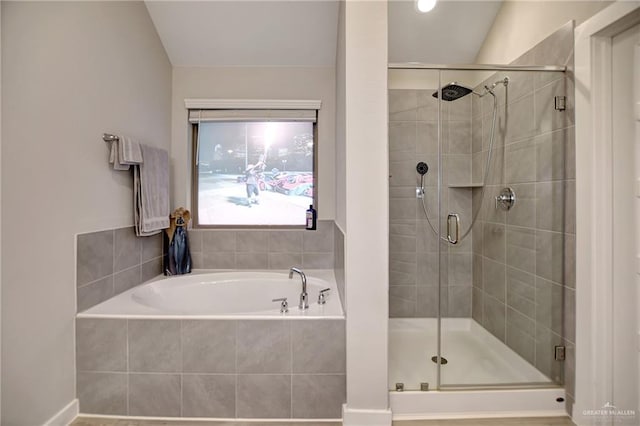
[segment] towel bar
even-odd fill
[[[103,140],[106,142],[113,142],[119,140],[119,137],[115,135],[111,134],[105,133],[103,135]]]

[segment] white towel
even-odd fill
[[[141,144],[140,145],[143,162],[134,166],[134,202],[136,235],[141,236],[153,235],[169,227],[170,223],[169,217],[170,213],[169,206],[169,164],[168,151]]]
[[[129,170],[130,165],[139,164],[143,162],[143,158],[140,144],[133,139],[123,136],[117,136],[119,137],[111,142],[110,163],[114,165],[114,170]]]

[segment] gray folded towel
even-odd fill
[[[114,167],[115,170],[129,170],[131,164],[132,165],[143,163],[143,158],[140,144],[133,139],[123,136],[118,136],[116,140],[111,141],[110,162]]]
[[[166,150],[140,144],[141,153],[143,162],[134,166],[134,202],[136,235],[141,236],[153,235],[170,226],[169,195],[169,158]]]

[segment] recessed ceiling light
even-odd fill
[[[422,13],[426,13],[430,11],[435,7],[437,0],[416,0],[416,7],[418,11]]]

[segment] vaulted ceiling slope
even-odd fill
[[[432,64],[473,64],[502,4],[502,0],[496,1],[469,1],[439,0],[432,12],[422,14],[416,12],[415,1],[397,0],[390,0],[389,5],[389,62],[420,62]]]
[[[281,66],[304,67],[333,67],[335,63],[338,19],[338,1],[271,1],[267,0],[255,1],[151,1],[145,3],[163,44],[173,65],[179,67],[222,67]]]
[[[335,0],[208,0],[201,1],[174,0],[146,0],[146,6],[173,65],[180,67],[249,67],[254,66],[333,67],[335,63],[339,2]],[[434,10],[424,15],[416,11],[415,0],[389,0],[389,62],[421,62],[437,64],[473,63],[503,1],[477,1],[439,0]]]

